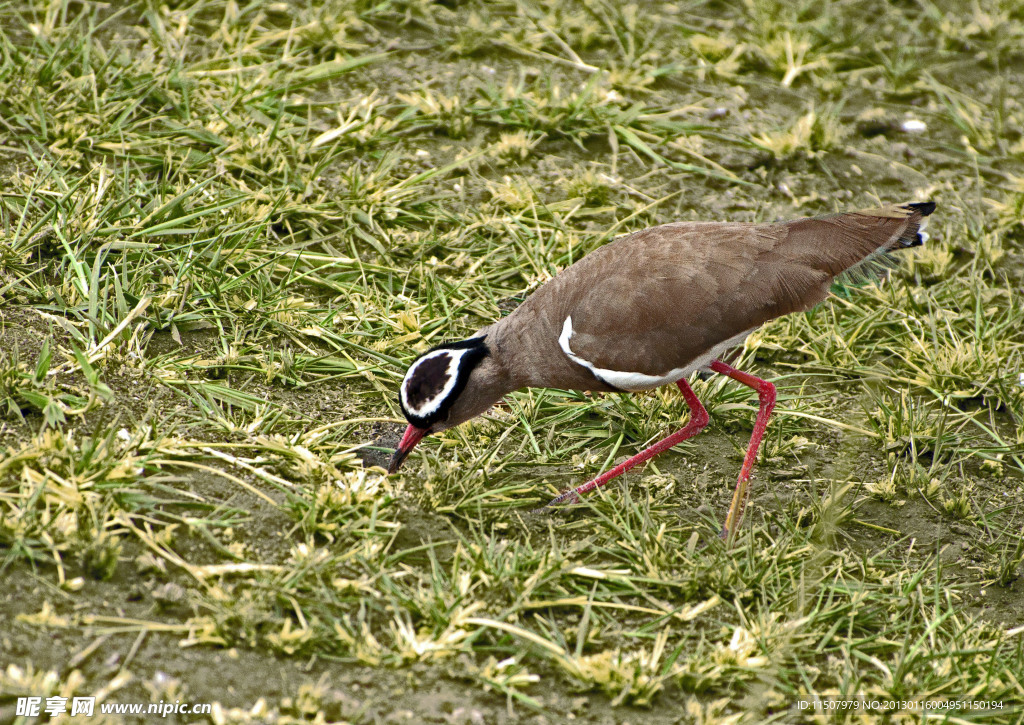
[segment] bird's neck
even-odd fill
[[[494,391],[501,390],[501,396],[528,386],[532,383],[529,376],[530,367],[524,360],[520,360],[518,353],[523,341],[518,338],[509,325],[504,324],[510,318],[506,317],[493,324],[481,329],[477,334],[485,335],[492,369],[493,387]]]

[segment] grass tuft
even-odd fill
[[[0,566],[4,579],[0,712],[14,696],[95,696],[102,702],[211,701],[213,722],[375,722],[432,717],[453,721],[848,722],[861,716],[829,707],[844,701],[934,703],[864,716],[1015,724],[1021,720],[1024,425],[1024,337],[1020,299],[1024,266],[1024,122],[1019,79],[1024,16],[1014,2],[887,4],[866,0],[624,4],[602,0],[505,3],[398,0],[310,3],[216,0],[110,3],[0,1]],[[937,202],[928,242],[876,277],[842,282],[819,308],[765,324],[733,362],[778,383],[778,403],[755,475],[753,505],[733,549],[716,539],[758,404],[750,391],[719,378],[691,381],[713,419],[705,432],[570,509],[532,518],[525,512],[680,426],[685,405],[670,389],[633,397],[522,390],[480,419],[426,440],[396,477],[380,470],[404,426],[394,393],[408,363],[435,343],[465,337],[511,310],[541,283],[620,233],[674,220],[756,221],[931,198]]]

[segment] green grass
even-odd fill
[[[667,722],[857,722],[861,712],[797,710],[798,700],[1002,701],[1003,709],[934,709],[934,721],[1012,723],[1021,719],[1024,432],[1024,201],[1023,12],[1016,2],[745,1],[623,4],[608,1],[235,3],[222,0],[115,4],[0,2],[0,572],[42,584],[2,602],[13,654],[0,659],[0,712],[16,695],[113,692],[112,700],[217,699],[241,723],[255,704],[216,681],[157,678],[156,672],[243,649],[260,658],[256,678],[276,678],[281,664],[329,663],[332,682],[346,690],[363,666],[432,682],[498,717]],[[691,381],[713,420],[706,432],[570,511],[531,517],[527,511],[677,427],[686,407],[669,389],[638,396],[588,396],[552,390],[521,391],[487,416],[424,441],[398,477],[374,468],[402,426],[395,393],[407,363],[434,343],[466,336],[505,313],[562,268],[621,233],[676,219],[763,220],[928,198],[938,202],[929,243],[880,280],[842,283],[818,309],[771,322],[748,339],[740,364],[778,382],[779,402],[754,480],[755,502],[733,549],[715,539],[757,408],[750,391],[719,378]],[[271,721],[310,721],[318,711],[359,723],[414,702],[378,692],[337,713],[322,682],[299,675],[292,692],[266,703]],[[48,643],[54,630],[83,649],[123,634],[132,653],[118,674],[86,667]],[[156,661],[131,660],[143,641],[160,643]],[[924,121],[925,133],[901,131],[905,119]],[[917,722],[922,712],[902,711],[893,720]]]

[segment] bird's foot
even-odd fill
[[[531,513],[537,514],[546,512],[551,508],[565,504],[578,504],[581,500],[577,489],[569,489],[558,495],[545,505],[533,510]]]

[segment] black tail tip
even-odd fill
[[[928,235],[922,230],[926,223],[920,219],[919,222],[908,235],[902,237],[899,241],[902,248],[910,248],[920,246],[928,239]],[[909,203],[903,205],[904,209],[919,213],[921,218],[926,217],[933,213],[936,207],[936,203],[932,201]]]
[[[904,205],[904,207],[913,210],[918,211],[922,217],[927,216],[933,213],[936,207],[936,203],[932,201],[909,203]]]

